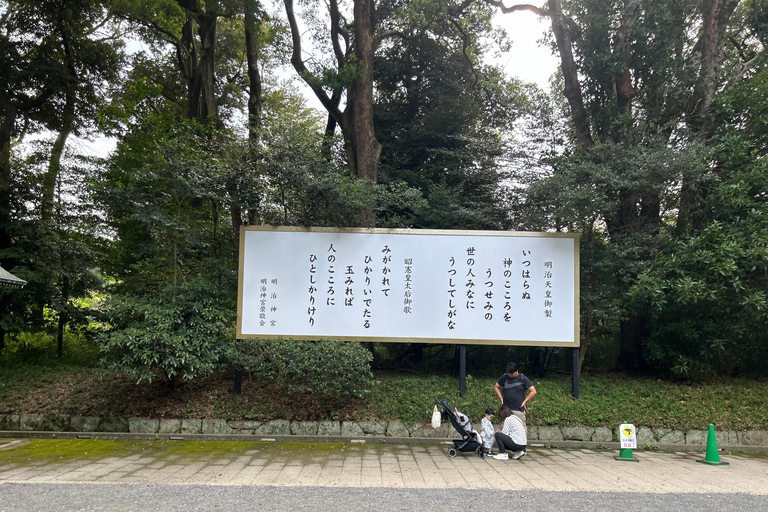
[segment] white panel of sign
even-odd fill
[[[578,346],[578,237],[573,234],[396,230],[336,230],[269,227],[243,229],[241,233],[240,290],[238,308],[238,337],[321,339],[325,338],[383,341],[401,341]]]

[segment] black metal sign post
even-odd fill
[[[466,345],[462,344],[459,347],[459,363],[460,385],[460,393],[463,397],[466,391]]]
[[[579,347],[572,348],[572,395],[574,399],[578,399],[580,394],[579,379]]]

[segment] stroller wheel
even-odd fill
[[[456,449],[452,448],[447,451],[449,457],[454,457],[458,454],[457,453]]]

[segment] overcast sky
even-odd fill
[[[538,42],[549,29],[549,19],[541,19],[529,10],[507,14],[497,14],[494,21],[505,28],[513,43],[511,51],[506,53],[495,62],[501,66],[509,76],[515,76],[528,82],[532,82],[544,89],[549,89],[549,80],[559,64],[558,58],[554,56],[548,47],[541,46]]]

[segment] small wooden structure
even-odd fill
[[[15,276],[1,267],[0,268],[0,286],[7,286],[19,288],[23,288],[27,283],[27,282]]]

